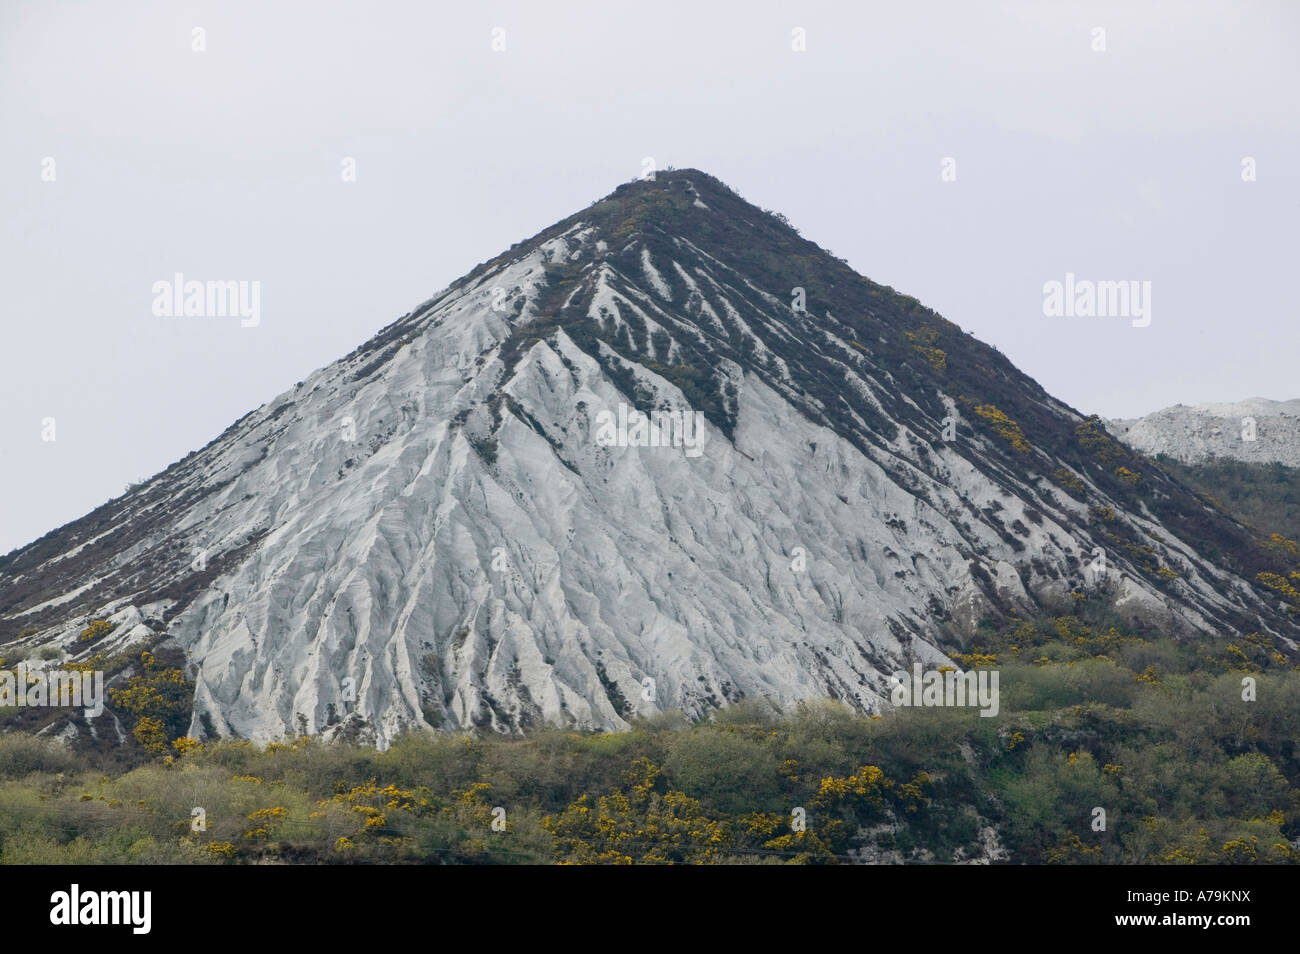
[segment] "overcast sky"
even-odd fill
[[[1300,397],[1296,298],[1300,4],[1115,2],[676,3],[134,2],[0,2],[0,272],[5,296],[0,371],[0,553],[33,540],[205,444],[236,419],[346,352],[471,268],[640,174],[643,159],[710,172],[872,278],[916,297],[1007,355],[1051,392],[1082,411],[1132,417],[1175,403]],[[260,322],[155,317],[152,284],[179,271],[188,278],[260,281]],[[1071,272],[1080,279],[1151,281],[1151,322],[1044,315],[1043,284]],[[1244,158],[1252,157],[1257,181],[1243,182]],[[955,181],[943,181],[944,157],[955,159]],[[344,181],[344,158],[355,160],[355,181]]]

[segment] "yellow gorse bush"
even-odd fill
[[[89,641],[99,637],[105,635],[113,630],[114,625],[105,620],[101,619],[97,619],[90,622],[88,626],[79,634],[79,641]]]
[[[636,760],[624,778],[629,790],[599,797],[593,806],[585,793],[560,814],[543,818],[543,826],[556,838],[557,860],[572,863],[600,864],[667,863],[707,863],[717,860],[729,842],[724,824],[705,815],[700,801],[680,792],[655,790],[661,771],[645,758]]]
[[[979,405],[975,407],[976,414],[989,421],[996,433],[1005,440],[1019,453],[1025,453],[1031,450],[1031,445],[1025,437],[1018,424],[994,405]]]

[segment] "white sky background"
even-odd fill
[[[1300,328],[1294,289],[1300,197],[1300,3],[991,2],[471,3],[359,2],[64,3],[0,0],[0,279],[4,297],[0,360],[0,553],[33,540],[205,444],[241,416],[343,354],[471,268],[639,175],[642,157],[713,173],[754,204],[785,213],[801,232],[871,278],[914,296],[1001,351],[1049,391],[1085,413],[1132,417],[1175,403],[1299,397]],[[154,318],[152,284],[180,271],[191,279],[260,280],[262,324],[242,329],[237,319]],[[1152,280],[1152,322],[1043,317],[1043,284],[1070,271],[1080,278]],[[1256,157],[1259,181],[1241,182],[1241,157]],[[957,182],[940,181],[940,160],[957,159]],[[357,182],[342,182],[342,157],[356,157]],[[794,26],[807,30],[807,52],[790,50]],[[207,52],[190,50],[194,26],[206,29]],[[40,440],[44,417],[57,419],[57,441]],[[495,26],[506,28],[506,52],[490,50]],[[41,181],[43,158],[56,159],[57,181]],[[1106,28],[1106,53],[1091,50],[1095,26]]]

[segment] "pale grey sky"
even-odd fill
[[[206,443],[240,416],[346,352],[472,267],[640,174],[642,158],[713,173],[754,203],[785,213],[802,232],[870,277],[916,297],[1003,352],[1049,391],[1085,412],[1131,417],[1174,403],[1299,397],[1294,227],[1300,202],[1300,5],[1277,2],[728,2],[724,3],[88,2],[0,2],[0,273],[6,298],[0,366],[0,553],[33,540]],[[1072,272],[1082,279],[1152,281],[1150,327],[1114,319],[1044,318],[1042,285]],[[152,284],[173,276],[261,282],[261,322],[154,317]],[[1242,182],[1242,158],[1254,157],[1258,181]],[[941,181],[942,158],[956,159],[956,181]],[[342,181],[343,157],[356,159],[356,182]],[[792,50],[793,28],[806,30],[806,51]],[[42,441],[43,419],[55,418],[55,441]],[[496,27],[504,29],[505,51],[492,50]]]

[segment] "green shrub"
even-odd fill
[[[702,801],[720,812],[730,814],[751,811],[772,811],[781,808],[778,774],[781,763],[769,741],[761,741],[733,726],[700,727],[694,732],[681,733],[672,739],[663,769],[668,785]]]
[[[19,733],[0,734],[0,778],[19,779],[35,773],[72,772],[78,765],[78,761],[72,752],[60,742]]]

